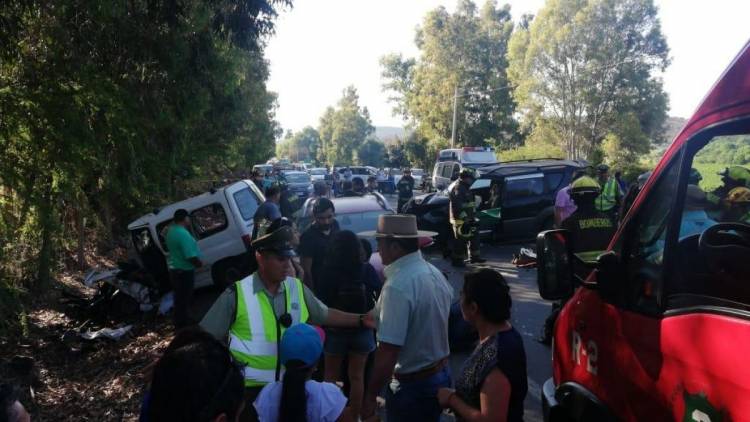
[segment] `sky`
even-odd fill
[[[316,127],[326,107],[337,102],[346,86],[354,85],[360,94],[360,105],[368,107],[374,126],[403,126],[403,121],[392,113],[392,107],[387,100],[388,94],[382,91],[379,58],[390,53],[401,53],[408,57],[418,57],[418,51],[414,43],[415,29],[428,11],[442,5],[452,12],[457,1],[427,0],[295,0],[293,8],[281,12],[276,24],[276,34],[268,40],[266,56],[270,63],[269,89],[278,94],[277,118],[284,130],[299,130],[308,125]],[[716,80],[750,37],[750,32],[745,31],[750,10],[750,0],[656,0],[664,34],[670,49],[671,64],[663,75],[664,87],[670,98],[670,116],[689,117]],[[535,14],[544,4],[544,0],[510,0],[511,12],[515,21],[524,13]],[[474,0],[481,5],[484,0]]]

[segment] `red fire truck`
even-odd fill
[[[750,157],[750,47],[747,43],[669,147],[633,203],[606,251],[595,254],[572,254],[565,231],[555,230],[540,233],[538,241],[538,287],[544,299],[567,299],[555,326],[552,352],[553,376],[543,386],[543,409],[546,420],[696,421],[705,422],[750,420],[750,200],[748,196]]]

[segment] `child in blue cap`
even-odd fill
[[[254,403],[260,422],[295,422],[318,421],[329,422],[340,421],[345,422],[354,420],[346,407],[347,400],[343,393],[335,384],[317,382],[310,379],[323,352],[323,344],[322,331],[308,324],[296,324],[285,331],[280,342],[280,360],[285,369],[282,381],[269,384],[264,387]]]

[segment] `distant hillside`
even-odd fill
[[[663,138],[666,144],[670,143],[679,132],[682,128],[687,122],[687,119],[679,117],[668,117],[666,121],[664,126],[665,130]]]
[[[400,127],[380,126],[376,126],[374,136],[382,142],[396,138],[404,139],[407,134],[406,130],[404,128]]]

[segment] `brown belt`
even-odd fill
[[[439,361],[425,368],[418,371],[412,373],[402,374],[393,374],[395,379],[401,382],[409,382],[421,380],[428,378],[433,375],[441,371],[448,363],[448,358],[444,358]]]

